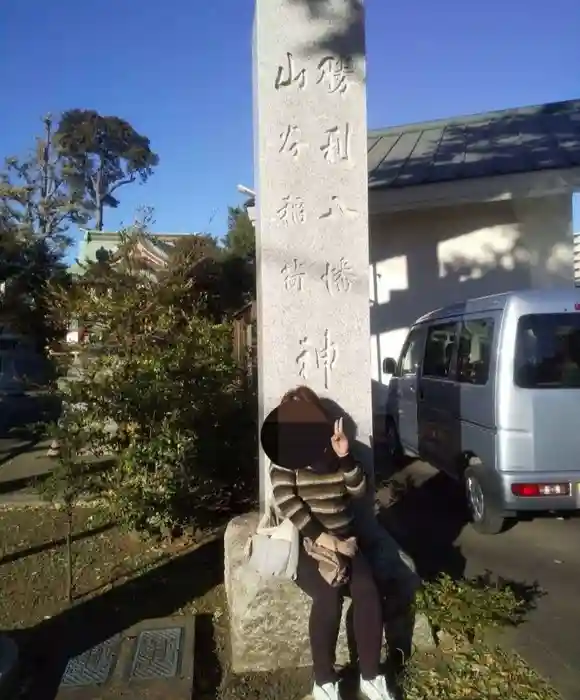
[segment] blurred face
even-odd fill
[[[276,408],[265,420],[261,432],[261,441],[263,449],[272,462],[281,466],[293,469],[309,467],[314,464],[325,464],[332,453],[330,447],[330,439],[332,435],[332,426],[319,407],[309,402],[298,399],[285,402]]]

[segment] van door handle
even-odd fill
[[[424,398],[424,393],[422,388],[420,388],[419,391],[419,400],[423,400]]]

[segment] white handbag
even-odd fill
[[[246,549],[246,554],[249,564],[262,578],[282,578],[290,580],[295,580],[297,570],[299,549],[299,539],[298,530],[289,519],[283,519],[275,505],[270,482],[268,482],[266,496],[265,511],[259,522],[255,533],[249,538]]]

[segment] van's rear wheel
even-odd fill
[[[492,535],[501,533],[505,527],[506,521],[505,517],[498,512],[490,503],[478,475],[480,464],[467,467],[464,476],[464,480],[466,492],[467,502],[470,514],[472,527],[479,533]]]

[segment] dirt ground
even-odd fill
[[[219,530],[205,534],[196,540],[185,538],[172,543],[144,541],[124,532],[95,509],[81,508],[75,512],[73,553],[74,599],[72,607],[67,600],[66,522],[63,513],[46,507],[0,510],[1,543],[0,548],[0,628],[12,633],[22,649],[25,700],[54,700],[61,671],[66,660],[145,619],[194,614],[196,618],[195,681],[196,698],[230,700],[299,700],[308,694],[312,682],[309,668],[262,675],[233,676],[228,672],[227,613],[223,582],[223,540]],[[455,655],[451,659],[441,654],[416,656],[410,661],[406,678],[402,679],[405,700],[466,700],[508,693],[513,700],[557,700],[558,696],[545,686],[519,658],[481,648]],[[345,672],[345,698],[354,697],[353,673]]]

